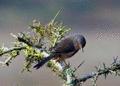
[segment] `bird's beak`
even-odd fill
[[[84,52],[84,49],[82,47],[82,52]]]

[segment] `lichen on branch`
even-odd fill
[[[16,35],[12,34],[12,35],[15,39],[15,41],[12,48],[8,48],[3,46],[0,48],[0,56],[6,55],[6,57],[8,57],[4,62],[0,61],[1,65],[6,65],[8,66],[12,61],[14,59],[22,52],[22,53],[25,57],[25,61],[24,70],[26,70],[30,71],[30,70],[32,67],[32,65],[43,59],[45,57],[44,52],[47,52],[45,53],[50,54],[51,50],[56,44],[56,43],[64,37],[70,30],[71,29],[66,26],[62,24],[64,23],[58,22],[55,21],[55,20],[58,15],[59,14],[61,10],[55,15],[55,16],[49,23],[44,25],[45,24],[41,24],[40,21],[36,20],[33,20],[32,24],[30,25],[29,26],[30,32],[22,32],[17,34],[19,35]]]

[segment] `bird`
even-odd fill
[[[78,34],[74,34],[66,37],[60,40],[55,46],[52,50],[50,55],[37,63],[34,67],[34,68],[39,69],[41,67],[50,60],[53,59],[57,61],[57,62],[61,62],[61,61],[65,62],[65,60],[71,58],[69,57],[73,57],[73,55],[75,55],[78,51],[82,49],[83,52],[83,48],[84,48],[86,44],[86,40],[84,36],[79,33]]]

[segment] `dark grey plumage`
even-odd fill
[[[50,56],[47,57],[42,60],[43,61],[37,62],[39,63],[35,65],[34,68],[38,69],[42,66],[47,62],[52,59],[56,59],[58,61],[62,61],[68,58],[73,56],[77,51],[84,48],[86,44],[86,40],[85,37],[79,34],[74,34],[76,35],[69,36],[63,39],[58,43],[57,44],[53,49]]]

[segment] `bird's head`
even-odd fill
[[[80,44],[82,48],[82,52],[83,51],[83,47],[84,48],[86,44],[86,40],[84,36],[83,35],[79,35],[78,33],[77,38],[77,39]]]

